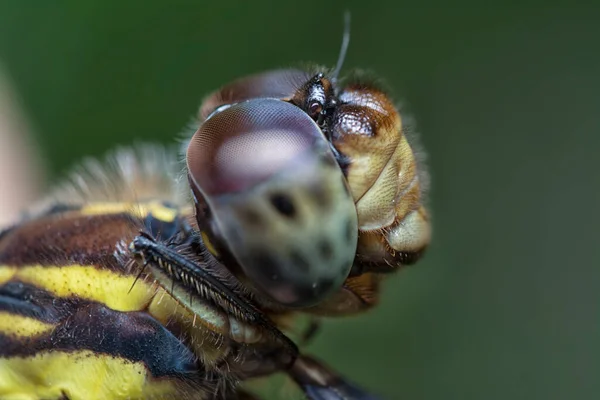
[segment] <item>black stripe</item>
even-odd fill
[[[99,354],[124,358],[134,362],[143,362],[154,377],[167,376],[187,376],[201,372],[201,367],[195,361],[195,356],[182,342],[150,315],[144,312],[121,312],[112,310],[99,303],[80,301],[79,306],[50,333],[31,338],[16,338],[0,333],[0,357],[23,356],[31,356],[44,350],[71,351],[89,350]]]
[[[166,241],[172,238],[182,231],[188,231],[192,229],[183,217],[176,218],[172,221],[165,221],[157,218],[150,212],[148,216],[144,220],[144,224],[147,230],[155,237]]]
[[[73,310],[76,305],[72,299],[55,298],[50,292],[27,283],[12,281],[0,286],[0,311],[5,311],[9,313],[34,318],[43,322],[53,324],[59,323],[63,319],[67,317]]]

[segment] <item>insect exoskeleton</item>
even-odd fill
[[[420,257],[430,240],[431,232],[427,212],[423,204],[427,176],[424,167],[417,158],[415,150],[404,133],[403,120],[388,94],[369,80],[355,79],[341,85],[337,85],[337,76],[330,77],[323,68],[310,71],[289,69],[272,71],[243,78],[225,86],[207,98],[200,109],[201,120],[233,103],[255,98],[276,98],[291,103],[305,112],[325,134],[345,175],[357,208],[359,235],[355,264],[352,275],[357,275],[363,272],[388,272],[402,265],[413,263]]]
[[[326,121],[325,129],[333,145],[339,153],[339,159],[348,180],[358,213],[359,237],[355,272],[367,271],[384,272],[393,270],[399,266],[413,263],[420,257],[430,241],[431,231],[427,212],[423,204],[423,194],[426,184],[426,171],[418,161],[415,151],[404,133],[402,117],[388,95],[371,83],[353,82],[343,87],[337,95],[337,105]]]
[[[188,177],[196,206],[198,225],[220,259],[234,272],[244,277],[244,282],[280,305],[287,307],[306,307],[316,304],[341,287],[351,269],[356,251],[358,229],[356,209],[347,183],[326,138],[315,121],[299,107],[276,98],[259,98],[242,100],[233,104],[222,105],[204,121],[189,143],[187,154]],[[233,95],[227,101],[241,100]]]

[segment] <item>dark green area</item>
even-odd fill
[[[387,282],[381,306],[368,315],[330,322],[311,350],[353,379],[392,399],[591,399],[600,397],[600,248],[598,235],[600,194],[599,162],[600,136],[600,7],[514,2],[493,6],[467,1],[416,6],[403,2],[305,2],[301,3],[166,1],[92,2],[0,1],[0,60],[12,78],[39,135],[38,139],[53,179],[84,155],[99,155],[116,145],[142,140],[172,141],[195,111],[203,95],[234,78],[257,71],[309,61],[330,65],[336,61],[342,30],[342,12],[346,8],[353,12],[352,40],[345,68],[369,68],[384,78],[415,119],[428,155],[433,181],[431,195],[435,240],[426,258],[417,266],[406,269]]]

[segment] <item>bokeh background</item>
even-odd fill
[[[338,56],[344,9],[352,12],[352,39],[344,70],[366,68],[384,78],[407,112],[415,118],[422,143],[427,150],[432,178],[430,202],[434,219],[434,241],[424,261],[403,270],[387,282],[380,307],[367,315],[329,322],[310,349],[352,379],[389,399],[590,399],[600,397],[600,247],[598,240],[600,193],[600,12],[590,4],[555,4],[550,1],[514,2],[492,5],[463,0],[448,4],[442,1],[419,5],[404,1],[305,2],[301,3],[170,1],[0,2],[0,61],[39,150],[36,157],[49,184],[85,155],[99,156],[112,147],[144,139],[171,143],[193,115],[204,94],[241,75],[307,61],[333,66]]]

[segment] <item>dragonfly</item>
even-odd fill
[[[16,224],[0,232],[0,399],[259,399],[247,384],[283,371],[309,400],[344,399],[366,400],[377,398],[302,349],[323,320],[366,312],[378,304],[382,279],[421,258],[430,240],[431,230],[425,200],[427,173],[416,146],[411,141],[390,95],[375,82],[358,73],[339,80],[339,62],[335,69],[320,68],[274,70],[238,79],[207,95],[199,109],[197,130],[181,149],[149,144],[117,149],[104,160],[88,160]]]

